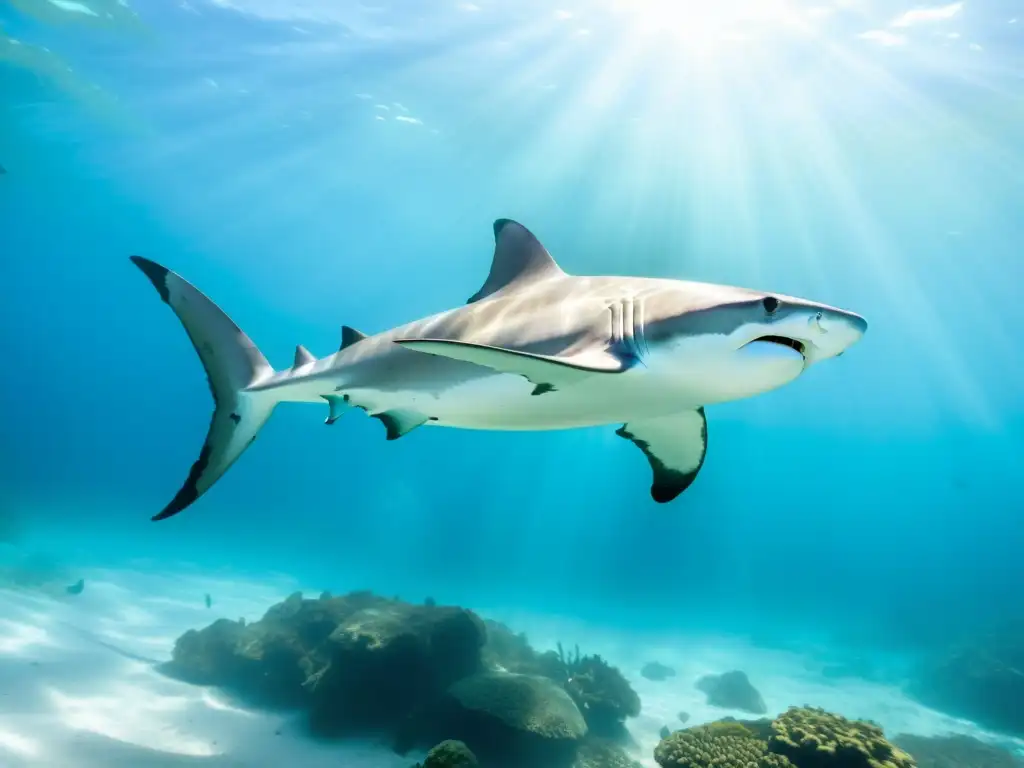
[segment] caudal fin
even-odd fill
[[[215,407],[205,442],[183,485],[171,501],[153,520],[161,520],[177,514],[193,503],[219,479],[251,443],[270,416],[277,401],[268,393],[250,393],[245,391],[249,386],[272,375],[274,370],[249,338],[219,307],[186,280],[161,265],[139,256],[131,256],[132,260],[152,282],[163,301],[171,307],[184,327],[205,368]]]

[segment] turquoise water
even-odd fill
[[[0,265],[4,354],[0,502],[19,549],[49,553],[73,568],[169,567],[170,562],[252,575],[283,574],[319,589],[357,589],[597,622],[623,633],[722,632],[782,646],[804,638],[897,651],[943,648],[969,629],[1019,615],[1024,587],[1022,504],[1024,265],[1024,9],[1009,0],[912,6],[896,2],[720,4],[583,0],[558,6],[537,2],[350,2],[254,0],[74,4],[21,0],[0,6]],[[617,274],[699,280],[805,297],[860,313],[871,325],[861,343],[775,392],[708,408],[708,458],[693,487],[667,506],[649,500],[650,470],[641,453],[607,426],[537,434],[424,429],[389,443],[380,424],[357,413],[326,429],[327,406],[282,405],[247,453],[206,496],[173,520],[150,522],[184,480],[209,424],[211,397],[189,339],[127,256],[143,254],[193,281],[239,324],[277,368],[289,367],[296,343],[323,357],[337,350],[342,323],[371,334],[463,303],[485,279],[494,245],[490,224],[505,216],[526,224],[570,274]]]

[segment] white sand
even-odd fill
[[[215,691],[173,681],[154,671],[152,661],[167,660],[175,638],[188,628],[201,627],[220,616],[253,620],[296,587],[284,581],[263,584],[241,583],[196,575],[159,576],[143,572],[86,572],[86,588],[79,596],[49,596],[36,592],[0,590],[0,767],[45,766],[49,768],[162,768],[170,766],[354,768],[409,768],[413,756],[403,758],[374,743],[325,746],[305,737],[296,718],[239,709]],[[205,609],[204,593],[213,595],[213,609]]]
[[[283,577],[256,584],[196,573],[141,571],[87,571],[85,592],[73,597],[60,591],[0,590],[0,765],[9,768],[34,766],[161,768],[165,766],[303,766],[307,768],[408,768],[420,755],[398,757],[381,744],[322,745],[306,737],[297,718],[242,709],[218,692],[173,681],[153,671],[153,662],[167,660],[175,638],[189,628],[204,626],[217,617],[258,619],[270,605],[300,587]],[[556,640],[579,644],[585,653],[599,653],[623,669],[643,700],[643,713],[629,724],[637,745],[636,757],[649,767],[661,726],[679,727],[677,712],[688,711],[694,724],[741,713],[710,709],[692,682],[702,674],[743,668],[763,695],[772,714],[792,704],[815,704],[849,716],[875,719],[890,733],[907,732],[929,735],[953,732],[990,738],[973,725],[921,707],[892,688],[864,681],[823,679],[801,656],[758,649],[726,638],[664,638],[639,645],[636,637],[583,625],[564,619],[481,611],[528,633],[536,648],[554,647]],[[679,675],[662,683],[640,677],[641,665],[654,659],[675,668]],[[215,604],[209,611],[203,603],[206,592],[212,595]]]

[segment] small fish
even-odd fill
[[[207,609],[211,608],[212,606],[212,600],[211,596],[209,593],[205,594],[205,605]]]
[[[82,593],[84,589],[84,579],[80,579],[74,584],[66,587],[66,591],[68,594],[77,595]]]

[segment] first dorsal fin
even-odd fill
[[[340,350],[344,350],[358,342],[367,338],[367,335],[347,325],[342,325],[342,338]]]
[[[510,219],[499,219],[494,222],[495,249],[489,275],[481,289],[466,302],[473,303],[504,289],[522,287],[540,280],[565,274],[538,239],[524,226]]]
[[[294,358],[293,368],[298,368],[313,362],[317,359],[302,345],[297,345]]]

